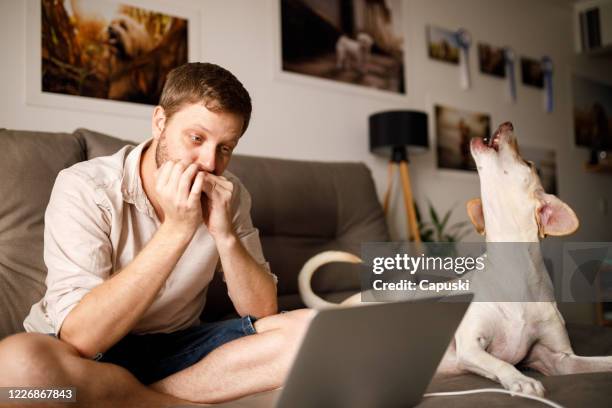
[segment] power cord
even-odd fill
[[[422,397],[450,396],[457,396],[473,394],[480,393],[499,393],[511,395],[534,400],[542,403],[554,408],[564,408],[564,407],[548,399],[524,393],[520,392],[515,392],[504,389],[494,388],[483,388],[479,389],[475,389],[462,391],[447,392],[443,392],[425,393]]]

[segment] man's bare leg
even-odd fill
[[[235,399],[246,395],[278,388],[283,384],[308,326],[315,312],[307,308],[261,318],[254,323],[257,334],[232,341],[214,350],[198,363],[150,385],[152,389],[189,401],[211,403]]]
[[[128,371],[116,365],[97,362],[80,357],[76,349],[64,342],[43,334],[31,333],[21,333],[9,337],[0,342],[0,387],[52,387],[71,386],[76,387],[76,395],[77,403],[50,404],[32,403],[34,404],[20,403],[19,407],[91,407],[169,407],[187,403],[184,401],[152,390],[143,385]],[[13,403],[4,404],[0,403],[0,407],[13,408],[17,406]]]

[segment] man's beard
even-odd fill
[[[164,129],[161,133],[160,138],[157,144],[155,154],[155,159],[157,168],[160,168],[169,158],[166,140],[165,133]]]

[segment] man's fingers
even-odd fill
[[[201,187],[201,191],[202,191],[208,195],[212,194],[215,185],[214,181],[206,177],[206,174],[203,179],[203,182]]]
[[[199,202],[202,192],[202,186],[204,179],[204,173],[203,171],[199,171],[196,176],[192,186],[191,187],[190,194],[188,200],[190,204],[194,204],[196,201]]]
[[[180,177],[178,189],[180,194],[187,196],[192,187],[192,183],[197,171],[198,167],[195,163],[191,163],[185,170]]]
[[[173,186],[173,191],[177,189],[178,189],[178,185],[180,178],[184,171],[187,166],[185,163],[181,162],[176,162],[173,167],[170,177],[167,184],[170,186]]]
[[[226,178],[222,176],[218,176],[211,174],[210,173],[209,177],[214,180],[215,180],[216,184],[222,186],[227,189],[232,189],[233,187],[233,183]]]
[[[211,194],[216,188],[220,188],[232,192],[233,190],[233,183],[224,177],[215,175],[208,173],[206,173],[203,187],[203,191],[207,193],[207,194]]]

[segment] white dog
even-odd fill
[[[371,49],[374,43],[372,37],[366,33],[361,33],[357,34],[357,39],[354,40],[345,35],[340,36],[336,44],[337,67],[339,70],[350,69],[354,68],[364,74],[367,70],[367,65],[371,53]]]
[[[492,274],[473,275],[475,299],[493,288],[503,290],[510,280],[512,289],[526,294],[535,301],[527,302],[493,302],[475,301],[470,306],[438,368],[438,373],[455,374],[465,372],[473,372],[498,382],[511,391],[542,396],[545,392],[541,382],[521,373],[514,365],[520,362],[547,375],[556,375],[587,372],[612,371],[612,357],[583,357],[575,355],[570,344],[563,319],[554,301],[553,288],[540,252],[538,240],[546,235],[565,235],[576,231],[579,223],[573,210],[555,196],[544,192],[534,166],[521,158],[511,124],[507,121],[499,127],[487,145],[480,139],[471,139],[471,152],[476,162],[481,183],[481,199],[473,199],[467,204],[468,213],[477,230],[486,235],[488,261],[506,276],[504,282],[488,277]],[[320,308],[341,306],[326,302],[314,294],[310,286],[310,278],[318,267],[328,262],[339,261],[358,263],[360,259],[350,254],[339,252],[330,252],[317,255],[305,264],[299,276],[300,293],[306,305]],[[531,243],[528,252],[513,254],[513,259],[495,259],[494,242],[518,242]],[[357,305],[360,301],[360,293],[346,300],[342,305]]]

